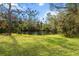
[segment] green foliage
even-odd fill
[[[73,7],[74,5],[77,5],[77,4],[68,4],[67,6],[68,6],[67,11],[64,11],[65,12],[59,13],[58,18],[59,19],[58,25],[59,24],[59,29],[61,32],[64,33],[65,36],[67,36],[67,37],[73,37],[76,36],[79,33],[78,31],[79,30],[78,26],[79,27],[79,20],[78,20],[79,19],[79,16],[78,15],[79,15],[79,13],[78,12],[79,10],[78,9],[76,10],[77,7],[75,6],[75,7]],[[74,14],[74,10],[76,10]],[[69,6],[72,6],[69,8]],[[73,6],[72,5],[73,5]]]
[[[51,32],[55,34],[57,33],[57,24],[58,26],[57,22],[58,24],[57,19],[55,15],[51,15],[51,13],[48,13],[47,16],[48,25],[50,25],[48,27]]]
[[[4,33],[7,32],[7,28],[8,26],[7,21],[3,20],[0,20],[0,33]]]
[[[36,34],[54,34],[61,33],[68,37],[73,37],[77,35],[78,35],[79,31],[79,19],[78,21],[79,17],[79,8],[78,6],[79,4],[72,3],[68,4],[65,5],[66,9],[65,8],[63,12],[61,9],[61,13],[59,9],[59,13],[56,15],[52,15],[51,13],[47,13],[47,15],[46,19],[42,19],[42,21],[39,21],[39,18],[37,17],[39,13],[38,12],[37,10],[33,10],[29,8],[27,10],[23,11],[18,9],[14,10],[9,10],[10,12],[8,12],[8,13],[12,12],[11,13],[10,16],[9,15],[9,14],[7,14],[7,10],[7,8],[5,12],[5,13],[1,11],[0,12],[0,31],[1,33],[8,32],[10,29],[10,32],[15,33],[21,33]],[[1,10],[3,6],[4,9],[4,7],[3,5],[1,8]],[[43,21],[45,20],[45,22],[41,22]],[[11,5],[10,8],[11,9]],[[8,18],[7,16],[9,16]]]

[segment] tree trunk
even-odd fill
[[[12,25],[11,14],[11,3],[8,3],[9,7],[8,12],[8,34],[11,35]]]

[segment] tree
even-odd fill
[[[12,13],[11,10],[11,3],[8,3],[9,8],[8,11],[8,22],[9,26],[8,31],[9,35],[11,35],[12,25],[11,14]]]
[[[47,13],[47,22],[48,20],[49,29],[51,32],[56,34],[57,32],[57,20],[55,15],[51,15],[51,13]]]
[[[27,16],[28,18],[27,17],[28,23],[27,22],[28,26],[28,30],[32,31],[36,30],[37,26],[37,19],[38,11],[34,10],[31,10],[29,7],[26,11]]]
[[[71,37],[72,37],[78,34],[79,32],[78,33],[79,27],[79,19],[78,21],[79,17],[78,14],[79,16],[79,9],[78,11],[79,7],[78,8],[79,4],[77,3],[67,3],[69,4],[65,4],[65,6],[61,8],[62,7],[54,4],[53,5],[57,10],[61,9],[59,12],[58,16],[57,14],[57,18],[56,21],[58,18],[58,30],[63,33],[66,35],[64,36]],[[64,11],[62,11],[63,8]],[[60,13],[60,11],[61,11],[61,12]]]

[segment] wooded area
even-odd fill
[[[63,7],[61,8],[61,6],[55,6],[56,5],[52,4],[49,4],[51,9],[52,5],[53,7],[54,5],[56,9],[60,12],[56,15],[51,15],[51,13],[48,13],[46,18],[47,18],[45,22],[39,21],[39,17],[38,19],[37,16],[39,13],[37,10],[33,10],[29,8],[27,10],[23,11],[17,8],[14,10],[15,9],[10,9],[12,8],[11,3],[7,3],[8,7],[9,8],[4,7],[5,4],[1,4],[0,7],[0,33],[10,33],[8,34],[13,33],[21,33],[36,34],[55,34],[62,33],[66,36],[71,37],[76,36],[79,32],[79,15],[78,17],[79,13],[79,6],[78,6],[79,4],[77,3],[75,3],[65,4],[65,8]],[[60,10],[59,9],[64,9],[64,11]],[[44,20],[44,19],[45,18],[41,19]],[[53,8],[52,9],[53,11]]]
[[[64,56],[62,55],[67,56],[68,56],[72,55],[70,56],[77,55],[75,56],[79,55],[79,4],[77,3],[64,3],[63,2],[64,6],[60,5],[63,3],[58,4],[56,3],[51,3],[47,4],[49,5],[49,10],[52,11],[46,14],[46,18],[43,18],[40,20],[39,14],[43,14],[44,13],[37,11],[39,10],[31,9],[32,8],[23,9],[23,4],[19,4],[18,2],[18,7],[14,6],[10,3],[2,3],[4,4],[0,4],[0,55],[9,56],[7,55],[12,56],[21,56],[19,55],[24,56]],[[50,13],[54,11],[57,11],[58,13],[54,15],[53,15]],[[26,2],[25,6],[29,5]],[[32,2],[31,4],[33,5]],[[21,8],[18,8],[19,7]]]

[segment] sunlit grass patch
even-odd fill
[[[10,36],[0,35],[0,55],[23,55],[30,56],[28,55],[33,56],[38,56],[36,55],[40,56],[38,55],[43,56],[41,55],[45,56],[48,55],[46,56],[50,55],[48,56],[59,55],[79,55],[79,42],[78,38],[67,38],[62,35],[57,34],[59,35],[35,35],[21,34],[13,34]]]

